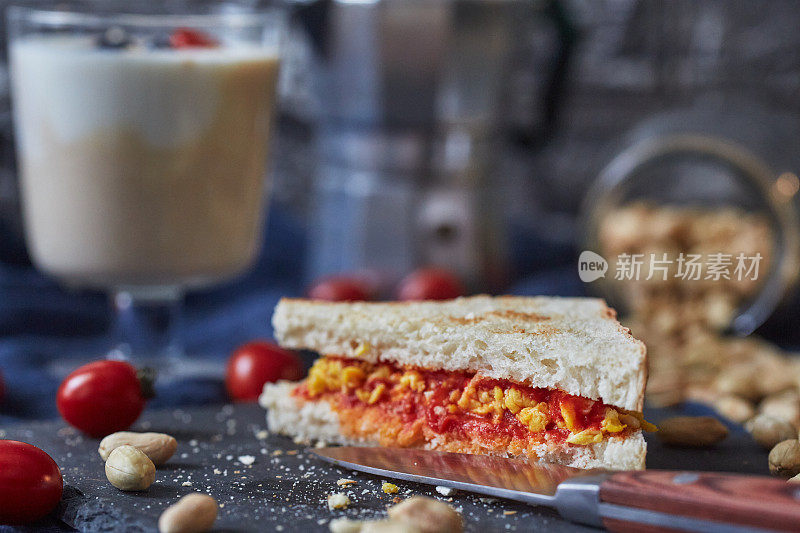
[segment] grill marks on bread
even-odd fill
[[[498,320],[506,322],[501,328],[495,327],[490,327],[490,332],[498,334],[525,334],[551,336],[564,332],[564,330],[555,326],[546,324],[537,325],[533,328],[524,328],[518,323],[543,323],[553,321],[552,317],[542,314],[505,309],[491,311],[475,316],[448,316],[439,320],[432,320],[432,323],[444,326],[451,324],[463,325],[496,324]]]

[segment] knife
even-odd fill
[[[800,531],[800,486],[782,480],[760,476],[707,472],[648,470],[644,471],[624,471],[586,470],[518,459],[411,449],[368,447],[328,447],[309,451],[324,460],[341,467],[402,480],[448,487],[556,509],[566,520],[616,531],[677,531],[707,532]]]

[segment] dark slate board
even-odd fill
[[[183,495],[196,490],[211,493],[222,506],[215,531],[327,531],[330,519],[342,516],[365,519],[381,517],[394,498],[420,494],[450,501],[428,486],[396,481],[401,491],[394,496],[381,492],[382,478],[338,469],[318,460],[287,438],[275,435],[264,436],[265,423],[264,412],[255,405],[226,406],[147,412],[133,429],[171,433],[180,441],[176,455],[158,471],[156,483],[145,493],[124,493],[116,490],[106,480],[101,459],[96,451],[98,440],[84,437],[60,421],[38,422],[0,430],[0,437],[21,440],[39,446],[53,456],[62,469],[66,487],[58,517],[65,523],[82,531],[155,531],[158,517],[162,510]],[[767,474],[767,455],[740,429],[735,429],[724,443],[712,449],[700,450],[665,448],[649,436],[648,468],[715,470]],[[550,510],[456,492],[450,503],[463,513],[467,531],[597,531],[567,523]],[[327,507],[327,494],[345,491],[353,502],[348,509],[331,511]],[[677,413],[660,410],[646,413],[655,423],[662,417]],[[338,487],[336,481],[342,477],[357,480],[357,485]],[[252,465],[243,465],[239,458],[248,455],[256,458]]]

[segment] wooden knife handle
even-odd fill
[[[638,471],[613,474],[600,485],[599,497],[601,504],[613,504],[630,508],[652,511],[674,517],[679,517],[731,526],[741,526],[784,531],[798,531],[800,527],[800,484],[789,483],[785,480],[766,477],[707,472],[653,471]],[[666,519],[648,524],[604,512],[603,524],[611,531],[676,531],[685,529],[676,527],[680,521]]]

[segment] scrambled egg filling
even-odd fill
[[[508,382],[486,387],[481,377],[476,375],[469,379],[463,388],[450,391],[445,406],[448,413],[466,413],[490,418],[494,423],[499,424],[506,413],[510,413],[523,426],[534,434],[557,428],[569,431],[566,442],[577,445],[588,445],[601,442],[604,438],[628,430],[656,431],[656,427],[645,421],[640,413],[627,411],[606,406],[599,427],[583,427],[585,416],[596,402],[584,399],[579,402],[557,399],[550,400],[558,403],[557,409],[553,410],[548,402],[535,400],[529,388]],[[327,357],[322,357],[313,364],[305,383],[307,394],[313,398],[324,394],[339,392],[353,395],[364,404],[371,405],[408,393],[425,393],[428,384],[419,370],[397,368],[387,364],[378,364]]]

